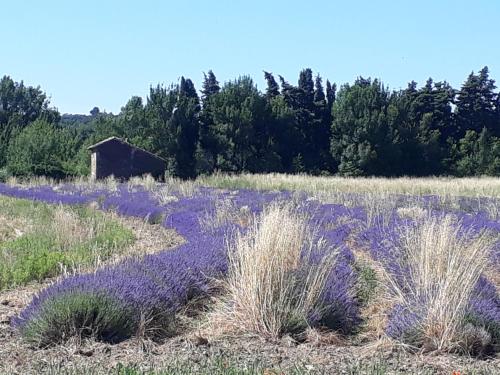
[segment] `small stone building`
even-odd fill
[[[154,178],[162,177],[166,168],[166,162],[161,158],[147,151],[134,146],[119,138],[115,137],[110,137],[87,148],[91,151],[91,178],[95,180],[105,178],[112,175],[117,178],[122,179],[127,179],[133,176],[141,176],[145,174],[151,174]]]

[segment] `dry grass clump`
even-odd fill
[[[417,219],[421,219],[427,216],[428,216],[428,211],[425,209],[421,207],[417,206],[412,206],[410,207],[401,207],[396,210],[399,216],[404,218]]]
[[[319,299],[329,273],[334,263],[336,252],[332,252],[314,264],[310,260],[315,245],[313,232],[308,226],[306,218],[290,205],[273,204],[264,209],[263,213],[254,219],[246,233],[238,233],[234,241],[229,247],[229,269],[225,287],[226,293],[218,302],[216,310],[211,318],[212,326],[228,333],[255,333],[271,339],[276,339],[285,333],[303,331],[307,326],[308,313],[319,307]]]
[[[208,211],[201,215],[199,221],[203,228],[208,231],[215,230],[228,223],[235,223],[245,227],[247,225],[252,221],[253,215],[248,206],[238,207],[233,200],[229,198],[219,199],[215,200],[213,211]]]
[[[159,203],[163,205],[171,203],[177,201],[178,199],[167,185],[166,185],[156,188],[153,192],[153,196],[157,199]]]
[[[149,174],[146,174],[142,176],[135,176],[130,178],[127,183],[129,188],[130,189],[134,187],[135,186],[141,186],[145,189],[149,191],[153,191],[156,187],[158,183],[153,176]]]
[[[103,220],[98,220],[96,216],[90,216],[90,215],[83,220],[76,211],[70,210],[60,204],[53,210],[53,221],[49,223],[49,231],[54,233],[58,244],[59,244],[62,250],[68,249],[77,244],[93,240],[97,234],[103,230],[104,224]]]
[[[11,218],[1,215],[0,216],[0,243],[11,240],[15,239],[22,236],[25,232],[29,230],[31,224],[27,218]]]
[[[116,179],[113,175],[101,180],[96,180],[88,176],[80,176],[72,178],[67,179],[61,182],[71,184],[90,191],[97,189],[104,190],[111,192],[117,192],[120,181]]]
[[[169,186],[171,190],[177,192],[180,196],[185,197],[192,197],[197,191],[200,185],[198,182],[191,180],[182,180],[182,179],[170,176],[165,176],[165,185]]]
[[[393,277],[389,277],[391,290],[396,298],[395,302],[405,309],[420,317],[415,328],[417,340],[426,350],[455,350],[463,339],[464,325],[467,307],[475,286],[488,264],[488,255],[494,240],[487,232],[475,234],[467,230],[451,216],[442,217],[428,217],[418,225],[405,227],[401,232],[403,259],[403,282]]]

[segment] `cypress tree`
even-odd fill
[[[204,102],[211,96],[218,93],[220,90],[219,82],[217,80],[215,75],[212,70],[209,70],[207,75],[204,72],[204,81],[203,83],[201,93],[202,91],[202,99]]]
[[[269,99],[277,96],[280,94],[279,90],[279,86],[274,77],[271,73],[264,71],[264,76],[267,83],[266,93],[266,97]]]
[[[456,103],[456,109],[457,133],[456,138],[462,138],[467,130],[472,130],[479,134],[484,126],[491,132],[498,131],[495,129],[498,122],[496,116],[496,105],[495,101],[496,97],[494,90],[496,88],[495,81],[489,78],[489,72],[488,67],[484,67],[477,75],[472,72],[462,86],[457,96]]]

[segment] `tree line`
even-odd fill
[[[110,136],[118,136],[167,160],[168,173],[183,178],[191,178],[216,171],[261,173],[268,172],[299,173],[352,176],[500,175],[500,95],[496,90],[495,81],[490,78],[488,68],[484,67],[477,73],[472,72],[459,89],[454,89],[446,82],[436,82],[430,78],[421,88],[412,80],[405,89],[390,91],[380,80],[360,77],[351,84],[338,86],[306,69],[300,72],[297,84],[292,84],[281,76],[264,71],[267,87],[261,93],[248,75],[220,85],[212,70],[205,74],[200,94],[190,79],[182,77],[177,84],[152,86],[146,99],[136,96],[132,97],[117,115],[102,112],[96,107],[87,115],[60,115],[40,88],[27,86],[5,75],[0,82],[0,178],[8,176],[46,175],[59,178],[90,173],[88,146]]]

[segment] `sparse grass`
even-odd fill
[[[476,234],[460,225],[451,215],[441,217],[427,217],[417,225],[405,227],[401,232],[402,243],[403,281],[389,276],[390,286],[398,304],[416,318],[411,334],[404,338],[409,344],[423,346],[427,350],[455,350],[463,344],[464,330],[469,330],[465,326],[467,306],[475,286],[488,264],[488,255],[494,240],[489,233],[483,232]]]
[[[337,362],[337,371],[326,370],[317,366],[306,365],[298,363],[294,365],[283,368],[276,366],[269,367],[257,361],[250,363],[242,363],[230,358],[222,356],[213,356],[201,361],[173,360],[169,362],[156,362],[152,364],[118,364],[111,369],[105,369],[100,365],[77,366],[61,366],[49,363],[43,367],[43,373],[50,375],[100,375],[104,374],[119,375],[190,375],[194,374],[203,375],[324,375],[336,374],[357,375],[405,375],[410,374],[421,375],[456,374],[479,375],[493,375],[499,372],[492,372],[492,367],[482,366],[470,366],[466,368],[447,371],[443,369],[438,369],[433,366],[423,367],[416,369],[400,368],[403,364],[398,363],[398,358],[390,362],[383,358],[374,358],[366,360],[349,360],[344,359]]]
[[[18,285],[22,285],[34,280],[40,281],[46,278],[53,277],[69,270],[88,269],[106,259],[112,255],[125,249],[134,239],[132,232],[121,225],[118,221],[110,219],[101,213],[86,207],[77,207],[57,206],[12,198],[0,197],[0,221],[12,223],[0,237],[0,290]]]
[[[118,364],[114,369],[110,370],[104,369],[97,366],[89,366],[81,367],[77,366],[62,368],[56,365],[49,365],[48,369],[46,368],[44,373],[50,375],[100,375],[104,374],[115,375],[191,375],[195,374],[202,375],[281,375],[282,371],[265,368],[257,364],[246,366],[237,365],[230,363],[223,359],[219,358],[215,359],[208,359],[202,363],[196,363],[189,361],[181,362],[179,361],[155,366],[131,365]],[[294,375],[319,374],[323,374],[323,372],[312,372],[302,368],[298,368],[293,371],[287,372],[287,374]]]
[[[227,280],[225,285],[227,294],[222,297],[212,318],[214,327],[231,332],[247,332],[256,333],[275,340],[285,333],[293,333],[306,329],[308,315],[316,308],[320,309],[320,296],[329,273],[335,261],[336,252],[332,249],[330,253],[314,263],[310,259],[315,246],[323,246],[314,242],[314,235],[305,217],[290,205],[271,204],[253,222],[246,233],[238,233],[234,243],[228,248],[229,266]]]
[[[365,306],[371,302],[374,297],[376,292],[379,285],[379,281],[377,278],[376,272],[370,267],[370,265],[363,261],[359,261],[354,265],[358,275],[357,290],[356,295],[361,306]]]

